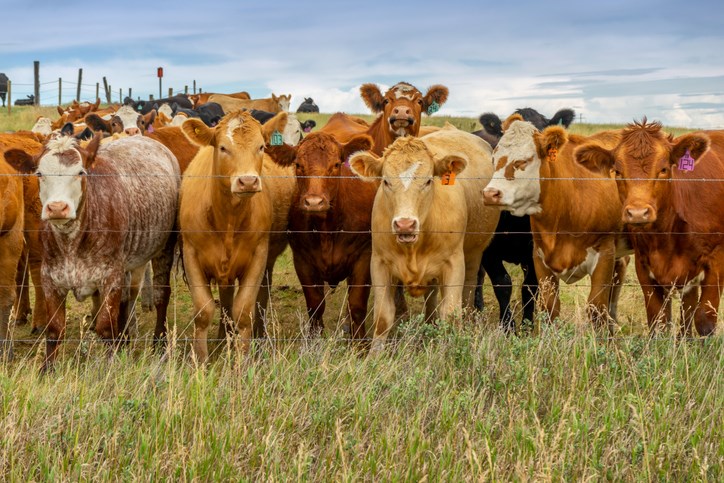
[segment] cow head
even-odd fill
[[[394,137],[410,135],[417,136],[420,128],[422,113],[431,114],[446,102],[449,91],[445,86],[435,85],[429,88],[427,94],[423,95],[418,89],[408,83],[400,82],[392,87],[383,95],[377,85],[370,83],[362,85],[360,89],[362,98],[368,107],[374,112],[383,116],[389,130]]]
[[[38,133],[46,136],[51,134],[53,130],[52,125],[52,120],[47,117],[41,116],[37,118],[36,122],[31,129],[31,132]]]
[[[541,133],[530,123],[522,120],[521,115],[513,114],[503,124],[504,133],[493,153],[495,171],[492,179],[483,191],[484,201],[486,205],[499,207],[517,216],[532,215],[541,212],[540,198],[541,190],[541,166],[547,162],[554,162],[557,151],[567,142],[567,135],[564,129],[559,127],[549,127]]]
[[[310,131],[316,125],[315,121],[311,120],[301,123],[294,114],[289,113],[288,116],[288,120],[283,132],[282,133],[282,138],[284,143],[291,146],[296,146],[302,141],[304,134]]]
[[[294,164],[296,168],[297,184],[299,195],[297,201],[299,210],[311,215],[320,214],[325,214],[334,207],[338,192],[339,180],[343,165],[352,153],[371,149],[373,144],[372,138],[366,135],[361,135],[354,137],[346,144],[341,144],[333,137],[326,133],[318,132],[308,135],[297,147],[287,146],[271,146],[267,151],[274,161],[283,166]]]
[[[111,134],[120,133],[124,133],[128,135],[139,135],[150,129],[157,115],[155,109],[144,115],[143,115],[134,110],[132,106],[123,106],[107,120],[105,120],[93,112],[89,114],[85,117],[86,124],[94,130],[107,132]]]
[[[277,96],[272,93],[272,100],[279,105],[280,112],[287,112],[289,111],[291,96],[290,94]]]
[[[86,175],[92,171],[100,142],[101,136],[94,136],[85,148],[80,147],[74,137],[68,136],[60,136],[47,142],[44,150],[39,157],[34,158],[21,150],[14,149],[5,152],[5,160],[21,173],[35,173],[39,178],[39,193],[42,206],[41,218],[50,222],[57,226],[62,226],[76,219],[84,198],[86,186]]]
[[[640,122],[632,123],[623,131],[621,141],[615,148],[609,150],[594,144],[581,145],[575,152],[576,161],[591,170],[602,171],[614,170],[622,206],[622,222],[632,225],[645,225],[655,222],[659,216],[659,210],[666,205],[671,196],[671,187],[672,171],[680,169],[681,163],[691,160],[690,170],[709,149],[710,141],[706,135],[698,133],[686,134],[675,139],[661,131],[662,126],[659,122],[648,123],[645,118]]]
[[[380,197],[391,212],[391,229],[399,244],[411,244],[417,242],[421,227],[427,218],[434,194],[435,188],[433,178],[448,172],[460,173],[467,166],[467,159],[462,155],[448,155],[440,159],[435,159],[423,141],[414,137],[400,137],[385,150],[381,159],[368,152],[355,153],[349,158],[350,167],[358,176],[369,181],[383,179],[374,205]]]
[[[237,196],[248,196],[263,190],[261,175],[265,145],[269,142],[274,131],[282,131],[287,121],[287,112],[279,113],[262,126],[247,111],[236,111],[224,117],[216,127],[211,128],[198,118],[190,118],[182,124],[181,128],[190,141],[202,147],[209,146],[213,147],[213,172],[224,189]]]

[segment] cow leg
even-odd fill
[[[711,269],[706,272],[704,279],[701,284],[701,294],[698,306],[695,311],[694,320],[697,333],[701,336],[708,336],[713,334],[716,328],[718,310],[724,282],[716,271]]]
[[[472,285],[475,278],[480,261],[475,259],[473,265],[465,267],[465,255],[461,249],[458,253],[453,253],[441,271],[441,276],[442,282],[440,285],[441,298],[439,306],[440,319],[448,321],[455,316],[460,316],[463,305],[463,294],[466,290],[470,301],[472,301],[472,291],[474,287],[464,287],[465,282],[470,280]],[[471,280],[465,277],[472,275]]]
[[[349,317],[351,321],[351,339],[357,342],[357,345],[362,345],[366,335],[365,322],[370,291],[371,282],[370,269],[370,255],[364,257],[354,266],[352,274],[348,279],[348,305]]]
[[[153,304],[156,310],[156,321],[154,331],[154,344],[156,348],[160,348],[164,343],[167,336],[167,313],[171,295],[171,273],[176,252],[177,238],[176,232],[172,232],[169,236],[163,251],[156,257],[151,260],[151,265],[153,277],[152,281],[153,293]],[[145,275],[150,271],[146,270]]]
[[[0,361],[5,360],[12,360],[13,356],[12,339],[10,324],[10,318],[12,313],[16,295],[14,286],[11,284],[9,285],[4,285],[0,287]]]
[[[124,342],[128,342],[131,337],[131,331],[137,332],[138,328],[138,324],[136,310],[136,302],[144,280],[144,276],[146,269],[146,265],[129,272],[127,277],[128,281],[128,287],[123,287],[118,320],[118,330],[119,336]]]
[[[152,310],[155,306],[154,299],[154,286],[153,282],[154,272],[150,263],[145,266],[144,273],[143,287],[141,291],[141,301],[142,309],[147,312]]]
[[[183,259],[184,267],[194,307],[194,318],[193,316],[194,327],[193,352],[199,363],[205,363],[208,357],[208,329],[213,317],[215,305],[208,279],[199,265],[194,248],[189,244],[184,244]]]
[[[32,319],[32,327],[31,334],[39,334],[47,325],[48,321],[48,317],[46,308],[45,297],[41,279],[41,266],[40,262],[30,264],[30,272],[31,278],[34,288],[34,292],[35,298]]]
[[[538,294],[538,281],[532,259],[531,259],[529,263],[524,263],[520,265],[524,274],[524,279],[521,288],[521,301],[523,310],[522,323],[521,325],[532,324],[534,321],[535,301]]]
[[[635,256],[635,265],[637,277],[643,292],[647,316],[647,320],[650,334],[653,335],[660,330],[664,330],[669,327],[671,320],[671,302],[665,290],[654,279],[649,276],[649,270],[640,257]]]
[[[30,275],[28,259],[28,248],[25,244],[16,272],[16,289],[15,304],[13,310],[15,325],[24,325],[28,323],[28,318],[30,314],[30,299],[29,295],[30,285]]]
[[[323,329],[323,317],[326,307],[324,289],[324,282],[322,276],[301,256],[294,256],[293,260],[296,272],[302,288],[305,300],[309,323],[309,327],[310,333],[315,333],[320,334]]]
[[[218,339],[222,341],[226,339],[228,335],[233,335],[235,331],[232,317],[235,286],[233,285],[219,285],[219,294],[221,309],[218,335]]]
[[[262,243],[256,248],[252,258],[252,262],[245,274],[239,281],[239,287],[234,299],[232,313],[237,328],[239,347],[242,354],[248,354],[253,333],[253,325],[255,321],[256,308],[259,300],[258,296],[261,289],[262,280],[268,267],[266,265],[267,246]],[[271,270],[267,274],[271,277]]]
[[[485,275],[487,271],[485,268],[486,260],[485,253],[484,251],[482,260],[478,270],[476,282],[475,293],[474,305],[476,309],[482,311],[484,308],[483,291],[483,287]],[[499,303],[501,301],[498,299]],[[497,292],[496,297],[497,299]]]
[[[559,317],[560,311],[559,286],[559,278],[545,265],[540,257],[536,255],[533,260],[537,279],[539,282],[539,289],[538,293],[543,307],[546,312],[548,322],[553,322]],[[538,252],[534,248],[534,253]]]
[[[395,320],[401,320],[407,318],[409,315],[409,308],[405,298],[405,293],[403,284],[398,284],[394,286],[395,290],[394,292],[395,314]]]
[[[122,271],[120,274],[110,276],[104,281],[100,292],[101,298],[101,304],[100,309],[97,315],[95,331],[100,338],[112,347],[118,343],[121,332],[122,324],[119,320],[123,295],[123,284],[125,277]]]
[[[256,338],[261,338],[265,336],[265,324],[271,289],[273,282],[273,268],[276,260],[272,260],[266,267],[258,292],[256,304],[256,309],[253,322],[253,336]]]
[[[690,337],[693,335],[694,319],[695,313],[699,300],[699,287],[695,285],[681,295],[680,322],[679,333],[681,337]]]
[[[612,321],[609,316],[608,308],[611,298],[612,284],[614,280],[614,274],[615,256],[613,239],[611,243],[602,247],[599,253],[599,258],[591,276],[591,289],[589,293],[588,306],[589,317],[595,329],[600,329],[607,326],[612,333],[614,327]]]
[[[438,312],[439,307],[440,291],[438,285],[432,285],[426,290],[424,303],[425,307],[425,317],[424,319],[425,323],[431,324],[435,323],[436,319],[439,318]]]
[[[608,307],[610,317],[612,318],[614,322],[617,321],[617,310],[618,302],[625,277],[627,266],[630,258],[627,256],[615,260],[613,280]]]
[[[490,277],[496,299],[499,305],[499,323],[502,330],[507,333],[515,332],[515,324],[510,306],[510,301],[512,294],[512,281],[500,258],[492,257],[489,253],[486,257],[487,252],[483,254],[482,264],[485,268],[485,271]]]
[[[373,254],[371,260],[371,278],[374,296],[373,317],[374,315],[374,327],[373,338],[370,353],[378,353],[382,350],[387,337],[395,319],[395,298],[396,289],[392,282],[392,278],[387,268],[381,260]]]
[[[54,287],[49,289],[48,281],[44,279],[45,287],[45,296],[46,310],[49,317],[48,323],[45,330],[46,336],[46,353],[44,362],[41,371],[46,372],[51,368],[57,356],[59,345],[65,335],[66,323],[66,312],[65,301],[67,294],[67,290],[62,290]]]

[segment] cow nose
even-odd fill
[[[327,205],[326,201],[323,196],[305,196],[303,204],[305,209],[311,211],[321,211],[326,209]]]
[[[483,200],[485,205],[500,205],[502,202],[502,193],[498,188],[489,187],[484,189],[483,194]]]
[[[65,202],[60,201],[56,202],[51,202],[46,206],[46,210],[50,218],[64,218],[68,216],[70,210],[69,205]]]
[[[398,233],[412,233],[416,231],[418,224],[416,219],[408,218],[400,218],[393,221],[393,226],[394,230]]]
[[[126,128],[124,132],[128,135],[131,136],[140,134],[140,131],[138,127],[129,127],[131,128]]]
[[[246,192],[259,191],[260,187],[260,180],[258,176],[239,176],[236,181],[236,192]]]
[[[411,117],[411,109],[408,107],[402,106],[398,106],[393,109],[392,114],[394,117],[398,117],[398,118],[402,117],[406,118]]]
[[[623,222],[628,223],[635,224],[648,223],[652,222],[656,220],[655,214],[653,210],[650,206],[640,207],[636,207],[626,206],[624,209],[624,217]]]

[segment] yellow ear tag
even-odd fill
[[[200,130],[199,128],[195,128],[195,133],[198,135],[200,135]]]
[[[548,156],[551,162],[555,162],[557,158],[557,152],[558,152],[556,148],[550,148],[548,151]]]
[[[443,174],[441,178],[441,184],[444,185],[454,185],[456,173],[452,171],[448,171]]]

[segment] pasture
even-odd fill
[[[719,334],[705,340],[648,339],[642,293],[630,264],[619,304],[620,337],[605,339],[591,329],[585,311],[587,279],[572,286],[561,284],[562,315],[560,324],[539,326],[528,337],[506,337],[497,328],[497,305],[488,280],[484,288],[485,312],[466,315],[461,322],[427,325],[420,323],[421,302],[412,303],[412,317],[399,327],[383,356],[363,358],[343,342],[336,322],[343,312],[344,286],[328,293],[324,336],[320,339],[305,338],[306,310],[288,249],[277,262],[271,300],[270,340],[259,342],[252,358],[244,359],[224,340],[211,345],[212,361],[204,371],[195,367],[189,355],[189,339],[193,333],[191,298],[179,270],[173,275],[170,314],[171,343],[164,358],[152,352],[153,314],[141,311],[137,333],[131,346],[110,358],[88,326],[89,304],[79,304],[69,297],[68,330],[55,371],[46,377],[37,374],[45,350],[42,336],[31,335],[29,326],[13,327],[16,361],[0,367],[0,400],[3,437],[0,443],[0,472],[5,480],[140,479],[152,474],[156,479],[313,480],[569,480],[576,479],[721,481],[724,477],[724,349],[720,311]],[[29,128],[40,113],[53,116],[54,108],[14,108],[12,116],[0,111],[0,131]],[[467,131],[481,128],[474,118],[424,117],[424,124],[442,125],[446,120]],[[572,124],[571,131],[582,135],[617,126]],[[321,128],[330,114],[300,114],[300,120],[314,119]],[[519,270],[509,267],[517,286],[522,278]],[[689,130],[666,129],[677,135]]]

